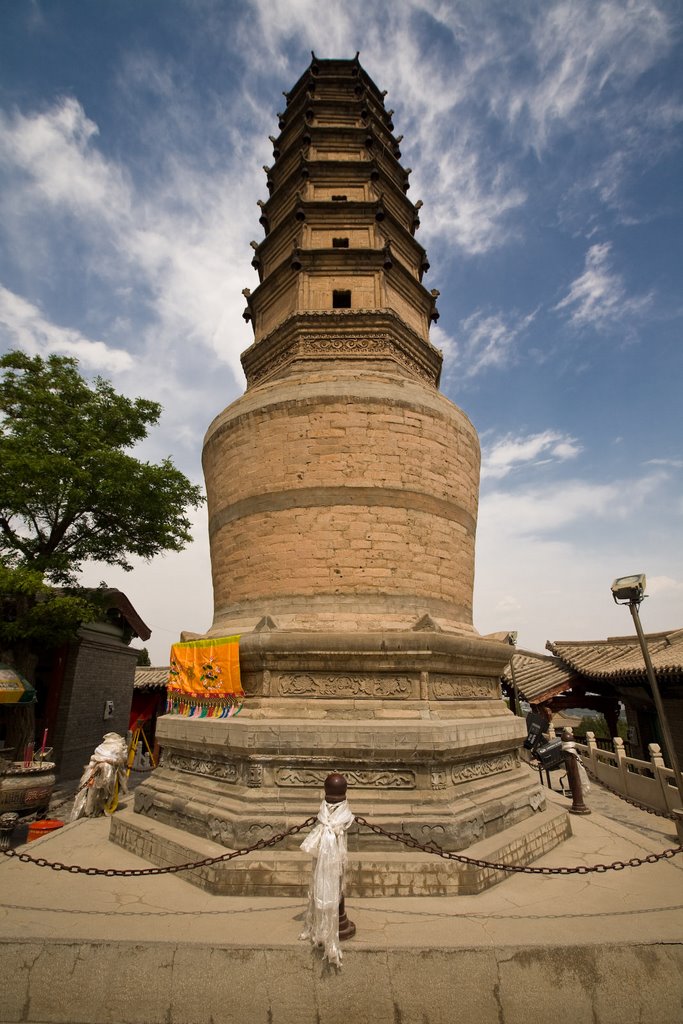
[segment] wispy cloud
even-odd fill
[[[661,466],[675,469],[679,469],[683,468],[683,459],[677,458],[655,458],[646,460],[645,465],[650,465]]]
[[[193,400],[182,401],[193,374],[177,373],[189,345],[196,351],[195,366],[224,362],[232,369],[235,385],[242,381],[239,354],[251,341],[249,331],[235,332],[234,325],[241,323],[242,287],[253,278],[248,259],[248,241],[256,219],[254,198],[258,193],[258,168],[247,173],[231,164],[211,174],[176,152],[152,187],[138,187],[125,167],[99,149],[99,130],[76,99],[66,97],[40,113],[4,115],[0,121],[0,144],[7,180],[1,201],[6,247],[23,270],[28,287],[46,271],[60,274],[59,246],[65,236],[74,245],[70,271],[84,276],[83,317],[107,327],[107,346],[98,350],[86,344],[88,339],[49,324],[34,307],[6,289],[3,302],[7,329],[27,344],[46,344],[82,355],[86,363],[134,345],[137,372],[149,370],[149,386],[164,403],[170,398],[190,411]],[[108,355],[108,369],[124,371],[129,363],[121,356]],[[34,250],[24,239],[41,238],[41,245]],[[130,322],[136,322],[135,337],[130,338]],[[127,308],[129,295],[137,307]],[[159,394],[166,380],[167,394]],[[200,415],[206,416],[204,401]]]
[[[582,450],[580,443],[573,437],[550,430],[525,436],[515,436],[509,435],[497,440],[493,444],[484,446],[482,452],[482,465],[481,478],[498,479],[508,476],[511,472],[524,466],[543,464],[550,462],[563,462],[579,455]]]
[[[487,369],[504,367],[512,361],[515,355],[514,344],[535,319],[538,309],[524,315],[495,313],[488,314],[481,310],[476,310],[460,324],[460,332],[459,357],[465,376],[472,377]]]
[[[10,348],[19,347],[28,353],[45,355],[57,353],[76,357],[88,370],[103,371],[114,373],[129,369],[134,364],[131,355],[122,349],[112,348],[102,341],[89,339],[76,329],[56,325],[45,318],[39,309],[26,300],[0,285],[0,335]]]
[[[626,83],[634,81],[662,58],[672,45],[669,15],[653,0],[596,0],[562,0],[541,6],[539,17],[529,11],[527,61],[524,70],[511,81],[509,59],[504,74],[492,83],[494,107],[504,113],[509,123],[527,134],[529,143],[540,153],[545,149],[553,133],[575,128],[579,122],[602,120],[606,106],[612,116],[604,120],[604,128],[611,133],[618,130],[618,124],[628,112],[628,106],[619,95]]]
[[[589,326],[599,330],[605,330],[624,320],[641,314],[652,302],[652,294],[629,296],[621,276],[613,270],[610,262],[611,242],[592,245],[586,253],[584,272],[573,281],[565,297],[552,308],[556,311],[566,311],[572,324],[580,328]]]
[[[506,489],[505,483],[482,493],[478,524],[475,599],[475,625],[484,633],[505,628],[519,630],[519,645],[542,651],[547,639],[598,639],[628,632],[628,625],[608,594],[612,579],[638,568],[648,571],[648,592],[653,599],[647,606],[648,628],[652,630],[678,627],[683,609],[683,563],[677,548],[671,548],[671,531],[660,522],[655,538],[646,540],[644,533],[644,509],[667,504],[667,474],[653,473],[628,479],[616,478],[597,483],[577,478],[557,481],[548,487],[524,484]]]

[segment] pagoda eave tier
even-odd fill
[[[392,309],[358,309],[292,313],[278,327],[242,353],[241,359],[249,389],[281,373],[291,364],[300,360],[377,360],[390,361],[404,373],[438,388],[442,362],[441,352],[414,332]]]
[[[381,146],[371,149],[359,143],[355,148],[324,152],[321,147],[301,146],[291,150],[268,170],[269,191],[297,189],[297,182],[305,183],[310,180],[319,184],[329,181],[352,183],[354,177],[360,182],[370,180],[375,182],[386,181],[388,187],[392,186],[404,194],[409,190],[410,169],[403,167],[391,151]]]
[[[413,207],[405,211],[403,219],[395,205],[393,195],[388,198],[383,195],[375,199],[348,202],[309,200],[296,193],[281,210],[277,225],[269,233],[255,248],[255,260],[264,261],[271,250],[277,247],[282,235],[293,241],[305,226],[312,229],[325,229],[329,236],[347,233],[351,229],[363,229],[367,233],[368,226],[382,223],[384,235],[403,240],[403,244],[409,247],[415,263],[423,266],[427,264],[426,252],[423,246],[417,241],[405,222],[409,217],[414,225],[416,214]],[[357,252],[358,246],[349,246],[349,251]]]

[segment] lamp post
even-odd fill
[[[645,664],[646,672],[653,696],[665,744],[683,808],[683,783],[676,753],[649,652],[640,620],[639,606],[645,596],[646,577],[643,573],[630,576],[618,578],[610,586],[615,603],[629,605]]]

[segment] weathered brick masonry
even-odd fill
[[[458,850],[502,832],[499,849],[528,860],[566,835],[566,815],[544,811],[544,795],[520,763],[518,750],[526,729],[501,701],[499,680],[512,648],[477,634],[471,621],[480,455],[476,431],[463,412],[438,392],[442,356],[428,340],[439,293],[423,286],[429,260],[414,236],[420,222],[383,96],[357,61],[315,60],[287,97],[267,177],[269,199],[259,202],[264,239],[251,245],[260,285],[243,293],[255,340],[242,356],[248,390],[211,423],[204,446],[214,598],[213,636],[240,634],[240,663],[247,701],[239,717],[224,721],[163,717],[156,733],[165,750],[161,766],[136,793],[136,809],[157,820],[152,826],[119,827],[118,840],[157,859],[178,845],[176,827],[230,847],[243,847],[301,820],[314,811],[325,775],[333,769],[347,773],[353,809],[396,831]],[[421,890],[453,894],[464,889],[376,838],[353,833],[353,891],[378,896]],[[300,861],[276,852],[224,873],[220,881],[196,880],[220,892],[281,892],[305,885]]]

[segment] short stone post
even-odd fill
[[[587,757],[590,762],[590,769],[595,777],[598,775],[598,762],[596,754],[599,748],[593,731],[586,731],[586,745],[588,749]]]
[[[629,789],[629,774],[624,743],[621,737],[616,736],[612,738],[613,749],[617,759],[617,765],[620,775],[620,782],[621,792],[625,795],[630,796]]]
[[[579,769],[579,761],[572,730],[568,728],[562,731],[562,747],[569,786],[572,794],[572,806],[569,813],[586,815],[591,813],[590,809],[584,804],[582,787]]]
[[[346,799],[347,787],[346,777],[338,773],[332,773],[326,777],[324,784],[325,801],[330,804],[342,803]],[[346,916],[344,894],[342,891],[339,906],[339,937],[340,941],[352,938],[356,932],[356,925]]]
[[[666,813],[672,810],[669,800],[669,795],[667,791],[669,788],[667,779],[664,773],[665,765],[660,745],[656,743],[650,743],[648,746],[648,751],[653,773],[659,784],[661,793],[662,803],[661,809]]]
[[[10,842],[12,833],[17,824],[19,817],[17,813],[11,812],[7,812],[0,815],[0,852],[10,848]]]

